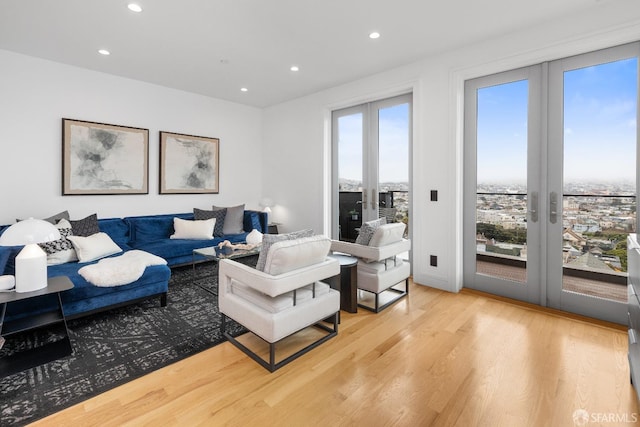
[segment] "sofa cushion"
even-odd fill
[[[245,204],[231,207],[222,207],[212,206],[213,211],[226,210],[226,215],[224,221],[223,234],[238,234],[244,232],[244,214]]]
[[[204,220],[186,220],[178,218],[174,218],[174,228],[175,232],[170,237],[170,239],[208,240],[213,239],[214,229],[216,222],[215,218]]]
[[[376,229],[382,225],[386,224],[386,218],[382,217],[375,220],[373,220],[363,223],[360,228],[359,233],[356,239],[355,244],[368,245]]]
[[[173,220],[176,217],[183,219],[194,219],[193,213],[182,213],[180,214],[154,215],[147,216],[127,217],[124,220],[130,225],[130,242],[150,242],[168,239],[170,235],[174,233]],[[136,245],[130,244],[132,247]]]
[[[0,251],[6,251],[8,254],[6,263],[5,268],[3,274],[7,275],[15,275],[15,258],[25,246],[0,246]]]
[[[403,237],[406,226],[404,223],[392,223],[390,224],[385,224],[378,227],[374,232],[369,242],[369,246],[376,247],[380,247],[384,246],[401,241]]]
[[[285,234],[264,234],[262,242],[262,246],[259,257],[257,262],[256,269],[260,271],[264,271],[264,269],[268,253],[272,245],[277,242],[287,240],[292,240],[305,237],[309,237],[313,235],[313,230],[309,229],[292,232]]]
[[[105,233],[99,232],[88,237],[80,236],[68,236],[68,239],[72,242],[78,256],[79,262],[83,263],[93,261],[111,255],[122,252],[122,249]]]
[[[114,242],[124,250],[128,250],[131,249],[129,242],[130,237],[129,226],[122,218],[111,218],[107,219],[98,219],[99,230],[109,235]]]
[[[87,237],[100,232],[98,223],[97,214],[93,214],[79,220],[71,220],[69,221],[71,225],[73,234],[75,236],[80,236]]]
[[[11,251],[10,247],[8,247],[0,246],[0,275],[8,274],[9,273],[5,273],[11,252]]]
[[[245,211],[243,219],[243,227],[244,231],[249,232],[253,230],[256,230],[262,233],[266,232],[262,228],[260,220],[260,213],[256,211]]]
[[[61,238],[56,240],[44,243],[40,243],[39,246],[44,250],[47,255],[47,265],[55,265],[78,260],[73,244],[68,238],[68,237],[72,235],[72,228],[70,223],[65,219],[60,219],[56,226],[60,233]]]
[[[319,235],[292,240],[285,240],[274,243],[270,248],[267,255],[263,272],[273,275],[277,275],[323,262],[326,258],[330,250],[331,242],[327,237]]]
[[[69,276],[74,286],[72,291],[66,291],[61,294],[63,302],[68,301],[76,301],[112,293],[122,292],[131,289],[143,287],[148,283],[159,282],[159,281],[168,280],[171,275],[171,270],[165,265],[156,265],[147,267],[140,278],[134,282],[127,285],[108,287],[101,287],[93,285],[85,280],[78,272],[80,266],[75,263],[57,265],[51,268],[47,274],[49,277],[58,276]]]
[[[216,237],[220,237],[224,236],[224,223],[226,218],[227,210],[205,210],[194,208],[194,220],[202,220],[215,219],[214,236]]]

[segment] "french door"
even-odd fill
[[[640,45],[636,43],[467,81],[465,87],[464,273],[464,286],[618,323],[626,323],[626,235],[637,231],[636,207],[638,150],[638,60]]]
[[[334,111],[332,115],[334,209],[333,226],[333,237],[347,241],[355,241],[360,226],[364,222],[384,216],[388,222],[403,222],[409,225],[409,191],[412,99],[411,94],[408,94]]]

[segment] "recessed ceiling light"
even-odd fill
[[[240,90],[243,92],[247,92],[249,90],[245,87],[242,87]]]
[[[142,7],[140,5],[133,3],[131,3],[127,5],[128,9],[134,12],[138,12],[138,13],[142,11]]]
[[[295,65],[294,65],[290,67],[290,70],[295,72],[299,71],[299,67]]]
[[[100,55],[106,55],[104,56],[110,55],[110,51],[109,51],[105,49],[101,49],[97,51],[99,52],[98,53],[102,54]]]
[[[369,34],[369,38],[374,39],[376,39],[380,37],[380,33],[376,32],[373,32]]]

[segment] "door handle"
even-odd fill
[[[362,199],[363,197],[362,203],[363,209],[366,209],[367,207],[367,190],[365,189],[363,189],[362,194]]]
[[[371,190],[371,209],[374,210],[376,209],[376,203],[377,205],[376,198],[376,190],[375,188]]]
[[[538,192],[531,192],[529,205],[530,207],[528,211],[530,215],[530,219],[533,223],[537,222],[539,218],[538,209]]]
[[[550,193],[550,197],[549,206],[550,206],[549,219],[552,224],[554,224],[557,222],[558,202],[558,195],[555,191]]]

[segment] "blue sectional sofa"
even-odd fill
[[[162,307],[166,305],[166,297],[169,279],[171,275],[170,267],[191,263],[193,249],[216,245],[225,239],[233,243],[244,242],[247,234],[254,229],[266,233],[268,229],[266,213],[254,211],[244,211],[244,233],[217,237],[212,240],[185,240],[168,238],[173,232],[173,218],[193,220],[193,213],[170,214],[103,219],[98,220],[99,229],[110,236],[113,241],[125,251],[133,249],[143,250],[163,258],[167,261],[167,265],[148,266],[141,277],[133,283],[112,287],[98,287],[86,281],[77,271],[82,267],[99,261],[85,263],[73,262],[48,267],[48,277],[67,275],[74,284],[74,288],[61,294],[62,302],[67,318],[73,318],[159,296]],[[36,300],[24,300],[10,304],[6,311],[6,320],[15,319],[31,313],[47,311],[55,306],[55,300],[43,297]],[[0,247],[0,274],[14,274],[14,260],[21,247]],[[2,226],[0,230],[1,234],[7,226]]]

